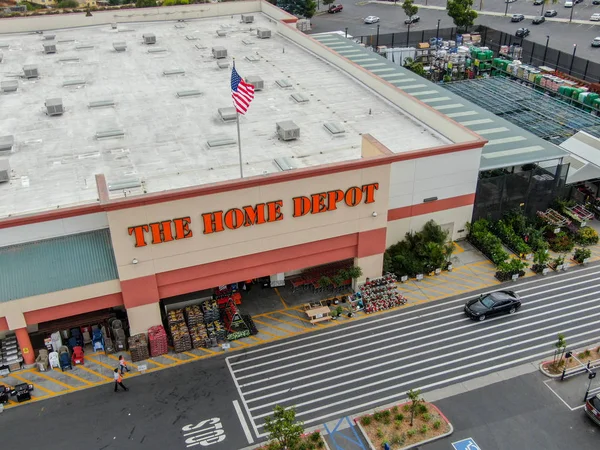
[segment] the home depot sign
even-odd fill
[[[209,234],[267,223],[281,221],[285,219],[282,209],[284,205],[283,199],[230,209],[226,211],[220,210],[201,214],[201,220],[204,234]],[[351,187],[344,191],[339,189],[325,192],[316,193],[309,196],[301,196],[292,198],[292,218],[297,218],[311,214],[318,214],[334,211],[340,206],[354,207],[360,204],[375,203],[375,192],[379,187],[379,183],[371,183],[360,186]],[[128,234],[133,237],[136,247],[145,247],[148,243],[155,244],[190,238],[194,235],[192,227],[192,216],[188,216],[128,227]]]

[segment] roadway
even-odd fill
[[[549,35],[549,47],[571,54],[573,50],[573,44],[577,44],[576,55],[594,61],[600,61],[600,48],[591,48],[591,42],[596,36],[600,36],[600,22],[574,23],[570,24],[566,23],[547,21],[540,25],[532,25],[531,20],[527,19],[519,23],[510,23],[510,14],[521,13],[525,15],[534,15],[538,9],[529,2],[520,0],[509,5],[509,17],[486,15],[481,14],[476,20],[475,24],[484,25],[513,35],[519,27],[528,27],[532,33],[525,39],[544,46]],[[363,18],[372,15],[380,17],[380,33],[406,32],[407,26],[403,23],[407,16],[399,5],[394,7],[392,2],[385,4],[341,0],[340,3],[344,5],[344,10],[340,13],[319,15],[312,18],[313,33],[333,31],[343,31],[348,26],[348,33],[353,36],[364,36],[377,34],[377,24],[363,24]],[[438,18],[442,29],[454,27],[453,21],[444,10],[422,8],[418,12],[421,22],[411,26],[411,33],[436,28]],[[574,14],[588,19],[592,11],[600,12],[600,6],[586,5],[592,0],[585,0],[584,4],[576,5]],[[559,4],[545,7],[558,10],[560,17],[564,17],[566,9]],[[502,9],[505,3],[489,0],[490,8]],[[445,5],[445,0],[428,0],[428,5]],[[488,7],[484,0],[484,8]],[[479,5],[478,0],[474,4]]]

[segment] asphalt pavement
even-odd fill
[[[570,347],[579,348],[597,341],[600,321],[600,306],[598,291],[600,287],[600,266],[594,266],[547,278],[521,282],[512,286],[523,298],[523,308],[513,315],[473,322],[465,317],[462,308],[465,301],[472,296],[453,298],[379,316],[234,354],[226,358],[256,436],[264,435],[264,419],[276,405],[296,407],[298,418],[308,426],[316,426],[337,418],[355,414],[382,405],[402,400],[409,389],[420,389],[425,392],[550,356],[557,333],[564,333]]]
[[[597,450],[600,436],[600,428],[587,418],[581,408],[570,410],[545,384],[547,378],[538,372],[515,378],[444,399],[435,403],[451,421],[454,427],[454,432],[451,436],[427,445],[421,446],[421,450],[451,450],[452,444],[472,440],[480,450],[530,449],[559,450],[571,449],[584,450]],[[465,446],[457,448],[469,448]]]
[[[509,4],[509,17],[485,15],[481,14],[476,20],[475,25],[481,24],[512,35],[521,27],[528,27],[532,33],[525,39],[544,46],[549,35],[549,47],[571,54],[573,53],[573,44],[577,44],[576,55],[594,61],[600,61],[600,48],[591,48],[591,42],[596,36],[600,36],[600,22],[576,23],[567,23],[547,21],[540,25],[532,25],[529,19],[516,23],[510,22],[510,15],[517,13],[528,15],[535,15],[538,7],[533,6],[531,1],[518,0],[517,2]],[[377,31],[377,24],[363,24],[363,18],[372,15],[380,17],[380,34],[404,32],[408,29],[404,22],[406,15],[400,6],[394,6],[393,2],[386,4],[340,0],[344,7],[342,12],[334,14],[324,14],[313,17],[311,21],[313,28],[312,33],[335,31],[343,31],[348,26],[348,33],[353,36],[375,35]],[[455,27],[445,10],[421,8],[417,12],[421,18],[420,22],[411,26],[411,33],[435,29],[439,18],[441,28]],[[600,12],[600,6],[590,6],[591,0],[585,0],[583,4],[575,5],[574,17],[590,18],[592,12]],[[504,3],[498,0],[484,0],[484,8],[499,8],[503,11]],[[561,17],[565,17],[565,8],[559,3],[549,8],[556,9]],[[445,5],[445,0],[428,0],[428,5]],[[479,0],[475,0],[475,6],[479,5]],[[425,0],[419,0],[423,5]]]

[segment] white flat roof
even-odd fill
[[[219,68],[212,54],[212,47],[221,46],[227,49],[229,62],[235,57],[237,70],[243,77],[260,76],[264,82],[264,90],[258,92],[246,116],[240,119],[245,177],[278,171],[275,158],[290,158],[295,167],[315,166],[360,158],[361,134],[368,133],[397,153],[447,144],[451,142],[421,124],[350,76],[277,34],[275,24],[260,13],[254,13],[254,24],[241,24],[239,15],[187,21],[119,24],[117,31],[108,26],[58,30],[45,33],[57,35],[54,40],[45,40],[43,35],[33,33],[0,35],[0,51],[5,55],[0,67],[0,81],[18,80],[18,91],[0,94],[0,136],[14,135],[14,149],[8,155],[11,171],[11,182],[0,184],[0,217],[94,202],[98,199],[94,175],[104,173],[109,185],[127,187],[134,194],[157,192],[239,178],[236,122],[225,123],[219,118],[218,108],[231,107],[230,70]],[[278,140],[275,122],[294,121],[300,127],[300,139],[286,142]],[[45,100],[62,98],[65,112],[60,116],[46,116]],[[24,65],[38,65],[39,79],[22,78]],[[119,129],[125,134],[119,138],[97,139],[95,133]],[[210,148],[206,141],[215,138],[231,138],[236,143]],[[340,124],[346,132],[334,136],[323,125],[328,122]],[[271,39],[258,39],[256,27],[271,29]],[[110,100],[115,105],[90,109],[89,103]],[[44,54],[44,43],[56,43],[57,53]],[[156,35],[156,45],[143,44],[143,34]],[[290,96],[299,92],[310,100],[299,105]],[[177,98],[180,91],[201,91],[199,96]],[[114,51],[113,42],[126,42],[126,52]],[[288,80],[292,87],[280,88],[275,81]],[[86,83],[67,87],[63,83],[82,80]],[[110,197],[123,196],[123,190],[114,190]],[[184,74],[164,75],[169,71],[184,71]],[[218,29],[227,32],[223,38],[217,35]]]

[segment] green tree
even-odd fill
[[[297,16],[301,16],[305,17],[309,19],[313,17],[316,12],[317,5],[315,0],[277,0],[277,6],[289,13]]]
[[[472,9],[473,5],[473,0],[448,0],[447,5],[447,13],[453,20],[458,29],[462,29],[466,30],[469,26],[473,26],[475,20],[478,16],[477,12]]]
[[[265,417],[265,423],[264,427],[268,434],[270,440],[276,440],[279,444],[280,448],[293,448],[299,443],[304,430],[304,426],[302,422],[296,422],[296,413],[294,407],[286,408],[276,405],[273,412],[273,417],[269,416]]]
[[[136,8],[140,8],[155,7],[157,6],[156,1],[157,0],[136,0],[135,2]]]
[[[413,426],[414,418],[417,412],[418,412],[419,406],[424,400],[421,396],[421,390],[414,390],[410,389],[406,394],[411,402],[410,407],[411,418],[410,423],[411,428]]]
[[[117,6],[121,4],[121,0],[109,0],[109,5],[112,6]]]
[[[333,4],[335,0],[323,0],[321,2],[325,5],[327,5],[325,6],[331,5]]]
[[[414,5],[413,0],[405,0],[402,5],[402,8],[407,16],[409,18],[417,14],[418,10],[418,6]]]
[[[76,8],[80,5],[79,4],[76,0],[63,0],[57,3],[57,7],[62,9],[69,8]]]
[[[554,347],[555,347],[554,360],[553,364],[555,369],[558,370],[567,346],[566,342],[565,337],[562,333],[559,333],[557,337],[557,342],[555,342]]]

